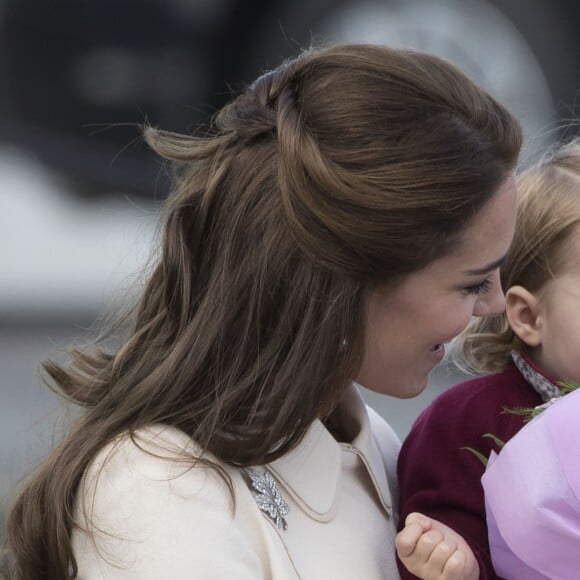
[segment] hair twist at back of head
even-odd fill
[[[291,76],[291,66],[283,65],[276,70],[266,72],[252,83],[244,93],[223,108],[216,117],[216,126],[223,132],[231,132],[241,139],[246,141],[264,135],[276,136],[278,122],[279,98],[284,99],[292,90],[289,84]]]

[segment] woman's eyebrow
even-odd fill
[[[465,274],[470,275],[481,275],[486,274],[498,268],[505,262],[507,255],[508,254],[504,255],[504,256],[482,268],[469,270],[465,271]]]

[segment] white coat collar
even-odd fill
[[[342,474],[342,448],[320,420],[316,420],[309,429],[301,443],[287,454],[268,465],[269,469],[301,508],[318,521],[328,521],[333,517]],[[374,440],[366,407],[355,386],[351,385],[347,390],[340,405],[341,411],[359,426],[359,432],[350,445],[360,457],[367,469],[377,494],[383,507],[388,514],[392,514],[392,501],[383,460]]]

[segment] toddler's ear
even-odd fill
[[[522,286],[513,286],[508,289],[505,296],[506,304],[506,315],[511,328],[520,339],[527,345],[531,347],[535,347],[541,345],[541,304],[537,297]]]

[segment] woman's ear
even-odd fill
[[[541,345],[541,304],[537,297],[522,286],[514,286],[509,288],[505,295],[506,305],[506,315],[510,326],[517,336],[527,345],[531,347],[535,347]]]

